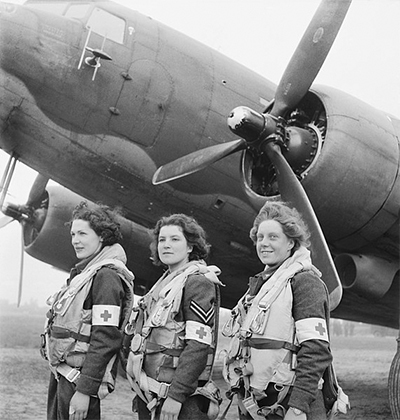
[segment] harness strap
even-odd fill
[[[139,385],[139,382],[135,379],[137,378],[131,377],[128,373],[127,377],[133,391],[147,404],[152,400],[152,398],[150,394],[145,395],[145,393],[144,393]]]
[[[230,401],[226,407],[221,415],[221,417],[217,420],[225,420],[225,419],[230,408],[233,402],[233,398],[231,398]]]
[[[170,356],[177,357],[179,357],[182,352],[183,349],[171,349],[159,344],[146,340],[146,354],[158,353],[161,352]]]
[[[250,395],[250,379],[249,377],[253,368],[252,367],[251,363],[249,362],[250,358],[250,354],[249,347],[244,346],[243,349],[243,353],[244,365],[242,370],[241,368],[241,373],[243,381],[245,392],[245,398],[249,397]],[[244,374],[248,372],[245,371],[249,369],[248,374]]]
[[[128,373],[127,377],[130,384],[132,388],[136,393],[147,405],[147,407],[151,414],[151,419],[155,419],[155,410],[161,400],[162,399],[167,397],[170,384],[158,381],[146,375],[146,373],[141,369],[139,373],[136,373],[132,378]],[[143,354],[139,355],[143,357]]]
[[[135,378],[136,381],[144,393],[148,394],[150,392],[156,395],[158,399],[166,398],[169,390],[170,384],[164,382],[160,382],[150,377],[142,370],[141,371],[138,380]]]
[[[57,339],[74,338],[74,339],[82,342],[89,343],[90,341],[90,336],[85,335],[69,330],[68,329],[56,326],[52,326],[50,329],[50,336]]]
[[[280,340],[267,339],[263,338],[250,338],[244,340],[244,345],[252,348],[259,349],[279,349],[283,348],[291,351],[296,353],[300,350],[300,346],[298,346],[292,343]]]
[[[143,307],[139,307],[137,320],[136,321],[136,332],[141,334],[143,329],[143,327],[145,320],[145,311]]]
[[[163,382],[159,382],[151,377],[147,377],[149,391],[150,391],[154,393],[159,397],[157,398],[165,398],[167,397],[170,384]]]
[[[282,390],[278,392],[278,396],[277,400],[273,405],[269,406],[262,407],[260,408],[260,412],[266,417],[271,413],[275,414],[279,414],[283,419],[285,417],[286,411],[285,407],[281,404],[287,395],[290,389],[291,385],[285,385],[282,389]]]

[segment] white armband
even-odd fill
[[[211,346],[212,340],[212,331],[211,327],[201,323],[194,321],[186,321],[185,339],[191,339]]]
[[[120,307],[115,305],[93,305],[92,310],[92,325],[103,326],[116,326],[118,327],[120,319]]]
[[[322,318],[306,318],[295,322],[296,330],[296,336],[300,344],[305,341],[310,340],[323,340],[329,342],[328,332],[327,327],[326,320]]]

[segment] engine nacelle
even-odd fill
[[[323,86],[315,86],[302,100],[296,109],[288,117],[288,140],[283,154],[301,180],[318,218],[328,242],[332,247],[334,253],[352,252],[371,245],[385,234],[391,246],[385,244],[386,250],[394,257],[398,257],[399,237],[398,228],[400,200],[399,147],[400,121],[343,92]],[[266,199],[275,199],[279,197],[279,187],[276,181],[275,170],[268,158],[263,154],[249,148],[243,153],[242,166],[242,175],[246,194],[256,209],[260,208]],[[295,135],[298,129],[307,129],[311,135],[301,140]]]
[[[72,212],[75,206],[84,200],[91,204],[91,202],[61,186],[48,186],[46,189],[47,197],[39,208],[35,209],[33,217],[34,222],[24,224],[24,237],[25,251],[34,258],[66,271],[70,270],[77,261],[71,242],[70,229],[67,223],[71,220]],[[150,273],[156,270],[150,260],[149,244],[151,239],[149,229],[135,223],[119,215],[118,219],[123,237],[122,243],[128,258],[128,266],[136,275],[135,290],[139,294],[148,289],[148,279],[158,279],[159,273]]]
[[[348,289],[365,298],[374,301],[383,297],[388,291],[391,286],[395,276],[399,269],[398,263],[377,256],[371,255],[339,254],[334,261],[344,289]]]
[[[320,154],[313,168],[305,179],[303,183],[330,244],[339,249],[351,251],[359,249],[374,242],[398,223],[400,201],[399,152],[399,124],[398,120],[345,93],[324,86],[315,88],[316,94],[323,104],[327,118],[325,140]],[[398,251],[393,255],[398,257]]]

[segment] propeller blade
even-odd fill
[[[6,195],[8,191],[9,185],[10,183],[18,160],[15,154],[12,154],[9,159],[6,167],[0,182],[0,193],[1,191],[0,200],[0,209],[3,207],[5,200]]]
[[[319,223],[312,206],[304,189],[284,157],[279,146],[270,142],[265,145],[265,151],[275,167],[280,193],[283,200],[293,205],[303,216],[310,230],[312,245],[312,259],[316,266],[323,273],[323,279],[329,289],[332,310],[339,304],[342,294],[342,286],[322,230]]]
[[[219,144],[195,151],[176,160],[168,163],[158,168],[153,177],[152,184],[156,185],[171,181],[191,174],[199,171],[221,159],[231,154],[247,147],[246,141],[242,139],[238,139],[230,142]]]
[[[325,60],[341,26],[348,10],[351,0],[323,0],[310,23],[288,65],[279,83],[275,97],[275,101],[271,113],[275,117],[282,116],[289,110],[294,108],[308,91]]]
[[[45,190],[47,184],[49,180],[49,178],[39,173],[36,177],[31,189],[29,195],[26,205],[27,207],[31,207],[35,204],[39,204],[41,198]]]
[[[19,281],[18,292],[17,307],[19,307],[21,302],[22,292],[23,277],[24,261],[24,234],[23,223],[21,223],[21,245],[20,262]]]
[[[9,216],[5,216],[0,219],[0,229],[4,227],[13,221],[15,220],[11,217]]]

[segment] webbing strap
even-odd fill
[[[132,377],[128,374],[127,373],[127,377],[129,384],[130,382],[131,387],[136,394],[147,404],[148,404],[151,399],[151,397],[147,398],[147,397],[141,389],[138,382],[137,381],[134,377]]]
[[[184,349],[171,349],[159,344],[146,340],[146,354],[158,353],[161,352],[170,356],[177,357],[179,357],[183,350]]]
[[[261,407],[260,412],[267,418],[268,415],[272,413],[273,414],[279,414],[282,418],[284,417],[286,413],[286,409],[285,408],[282,404],[283,401],[287,395],[292,385],[285,385],[282,389],[282,390],[278,392],[278,397],[276,402],[270,406]]]
[[[90,336],[88,336],[78,333],[75,332],[62,327],[52,326],[50,329],[50,336],[57,339],[74,338],[74,339],[82,342],[89,343],[90,341]]]
[[[233,396],[230,400],[230,401],[226,407],[221,415],[221,417],[217,420],[225,420],[227,414],[231,406],[233,401]]]
[[[291,351],[297,353],[301,347],[292,343],[284,341],[262,338],[250,338],[245,340],[244,341],[244,345],[252,348],[259,349],[279,349],[284,348]]]

